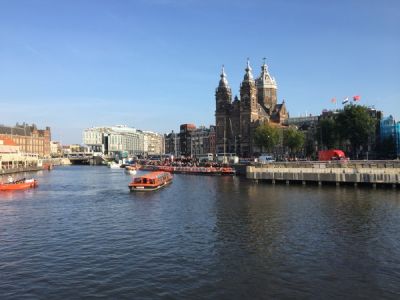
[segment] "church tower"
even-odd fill
[[[270,115],[274,110],[277,103],[277,85],[275,79],[270,75],[268,71],[268,67],[266,64],[264,58],[264,63],[261,68],[261,72],[260,77],[256,80],[258,98],[258,102]]]
[[[216,89],[215,95],[216,99],[216,110],[215,114],[216,120],[216,153],[222,153],[227,152],[227,141],[231,132],[230,127],[230,114],[232,107],[232,92],[227,80],[224,68],[222,65],[222,69],[220,77],[219,85]]]
[[[254,123],[258,118],[257,95],[257,91],[255,81],[252,74],[252,70],[250,66],[249,60],[247,60],[247,66],[245,72],[244,78],[241,84],[240,91],[240,100],[241,104],[240,111],[240,148],[243,156],[248,157],[252,154],[252,127]]]

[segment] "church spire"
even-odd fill
[[[221,75],[220,76],[221,78],[219,83],[219,87],[224,87],[229,88],[229,86],[226,76],[226,74],[224,69],[224,65],[222,65]]]
[[[247,65],[246,70],[245,68],[246,73],[244,77],[244,81],[253,81],[254,79],[252,73],[252,69],[250,65],[249,58],[247,58]]]

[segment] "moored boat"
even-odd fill
[[[37,180],[33,179],[23,179],[14,182],[6,183],[0,183],[0,191],[6,191],[23,190],[37,187]]]
[[[125,172],[131,174],[131,175],[135,175],[137,172],[137,170],[138,168],[134,166],[126,166],[125,168]]]
[[[157,190],[167,185],[172,182],[172,176],[170,173],[161,171],[155,171],[136,178],[129,184],[130,191],[152,191]]]
[[[108,167],[112,169],[119,169],[121,168],[121,164],[120,163],[112,162],[108,164]]]
[[[158,170],[172,173],[181,174],[203,175],[235,175],[235,169],[231,167],[190,167],[186,166],[182,167],[166,166],[158,166]]]

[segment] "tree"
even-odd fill
[[[290,151],[291,154],[295,153],[301,149],[304,145],[305,139],[304,133],[300,131],[293,127],[290,127],[284,131],[283,142],[284,146],[288,147]]]
[[[349,141],[353,155],[353,157],[355,153],[358,159],[358,151],[360,146],[364,146],[368,145],[369,139],[374,133],[376,124],[375,120],[370,115],[367,107],[358,105],[347,105],[336,117],[336,125],[338,133],[341,139]]]
[[[326,119],[321,119],[318,123],[316,136],[316,140],[318,141],[328,149],[333,149],[338,143],[339,137],[337,132],[336,123],[334,119],[332,118],[324,118]]]
[[[254,141],[257,146],[260,147],[262,153],[264,148],[265,148],[269,151],[271,151],[276,144],[278,143],[279,139],[279,133],[277,128],[272,126],[268,124],[262,124],[256,128],[254,135]]]

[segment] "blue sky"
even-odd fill
[[[124,124],[138,128],[162,133],[178,130],[181,123],[193,123],[207,126],[214,123],[215,98],[214,93],[219,81],[220,65],[224,65],[233,94],[238,94],[248,56],[255,76],[259,75],[262,58],[266,57],[270,72],[277,80],[279,101],[285,99],[290,115],[318,114],[325,108],[335,108],[329,99],[336,97],[339,103],[346,96],[361,95],[360,104],[371,105],[400,120],[400,1],[336,0],[223,1],[193,0],[133,0],[129,1],[73,0],[64,1],[42,0],[0,0],[0,123],[12,125],[18,122],[34,122],[40,127],[51,126],[53,139],[65,143],[81,143],[82,129],[93,126]]]

